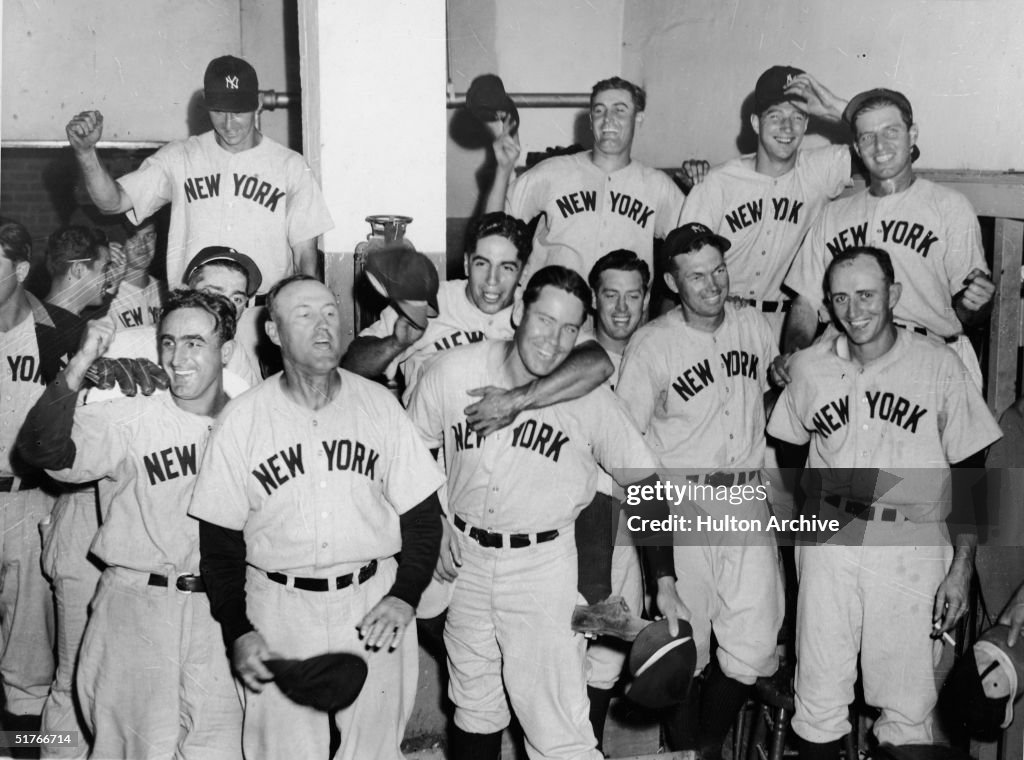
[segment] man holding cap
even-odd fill
[[[268,286],[296,271],[316,275],[316,238],[334,226],[313,174],[301,156],[259,132],[255,125],[259,101],[257,74],[249,63],[233,56],[220,56],[209,63],[204,78],[204,98],[213,127],[210,132],[169,143],[145,160],[139,169],[114,181],[95,151],[103,130],[103,115],[97,111],[81,112],[67,124],[67,136],[83,173],[86,189],[99,210],[108,214],[127,212],[130,222],[141,221],[169,202],[172,207],[167,249],[167,281],[170,288],[181,286],[186,261],[212,240],[251,253],[259,267]],[[254,309],[239,326],[239,341],[254,348],[258,341]]]
[[[771,399],[766,372],[778,349],[770,326],[760,312],[728,303],[729,277],[723,257],[730,243],[703,224],[690,223],[669,233],[663,248],[666,286],[679,297],[680,306],[638,329],[627,346],[615,391],[661,462],[660,474],[701,486],[739,488],[740,502],[699,498],[674,506],[674,513],[698,527],[700,519],[731,517],[768,522],[769,512],[761,477],[765,453],[766,406]],[[720,757],[725,737],[756,678],[773,675],[778,666],[777,635],[783,619],[784,595],[775,537],[750,531],[731,533],[705,529],[673,549],[678,593],[689,611],[696,651],[696,672],[706,669],[701,690],[691,689],[687,703],[668,729],[671,750],[699,750],[705,760]],[[712,632],[719,643],[715,658],[710,657]],[[693,712],[700,712],[694,731]]]
[[[896,281],[902,283],[903,293],[893,312],[897,326],[950,345],[964,363],[980,388],[981,372],[977,357],[962,328],[986,318],[994,292],[983,250],[977,214],[962,194],[916,176],[913,168],[918,130],[909,100],[900,91],[873,89],[856,95],[845,108],[843,117],[854,131],[854,148],[869,172],[869,186],[864,191],[829,204],[808,233],[784,283],[797,294],[787,321],[783,347],[788,353],[807,346],[815,336],[819,320],[827,322],[823,292],[823,275],[830,259],[853,246],[874,246],[885,250],[892,258]]]
[[[848,145],[836,145],[800,150],[811,115],[838,122],[846,104],[804,71],[790,66],[773,66],[760,75],[754,91],[754,109],[749,121],[758,138],[756,153],[738,156],[715,168],[687,196],[678,223],[700,222],[731,242],[725,259],[730,271],[730,294],[754,302],[774,327],[779,340],[789,300],[781,291],[782,282],[808,229],[829,200],[836,197],[850,181],[851,159]]]
[[[405,386],[406,404],[425,363],[439,352],[487,339],[507,339],[513,334],[512,305],[522,269],[531,250],[524,224],[500,211],[479,217],[467,231],[465,270],[468,279],[438,282],[434,265],[420,254],[380,252],[371,255],[367,263],[367,275],[391,296],[391,306],[383,311],[379,320],[366,328],[350,346],[342,362],[342,367],[367,377],[384,374],[393,377],[401,370]],[[404,292],[416,299],[412,304],[399,297]]]

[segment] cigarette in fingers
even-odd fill
[[[954,638],[950,635],[948,631],[943,631],[941,634],[941,639],[945,642],[951,646],[956,646],[956,642]],[[941,626],[940,622],[936,621],[933,625],[933,629],[936,633],[940,630]]]

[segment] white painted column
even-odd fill
[[[344,303],[350,302],[353,248],[370,232],[364,217],[373,214],[399,214],[414,217],[407,234],[418,250],[431,256],[444,273],[446,214],[445,196],[446,94],[445,3],[441,0],[311,0],[300,4],[300,51],[302,66],[304,153],[319,176],[336,228],[324,237],[328,282]]]

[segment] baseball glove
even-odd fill
[[[368,669],[365,660],[358,655],[349,653],[328,653],[303,660],[289,659],[273,659],[265,661],[265,665],[274,675],[277,686],[284,694],[297,703],[330,713],[340,710],[351,705],[359,694],[367,676]]]
[[[86,373],[86,379],[99,389],[107,390],[117,385],[125,396],[134,396],[140,391],[145,396],[151,395],[157,387],[162,390],[169,388],[169,378],[162,368],[150,360],[143,358],[113,358],[101,357],[94,361]]]

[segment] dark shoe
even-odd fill
[[[639,633],[651,623],[632,614],[625,600],[620,596],[610,596],[606,600],[591,605],[576,605],[572,618],[572,630],[579,633],[590,634],[597,636],[604,635],[612,636],[625,641],[634,641]]]

